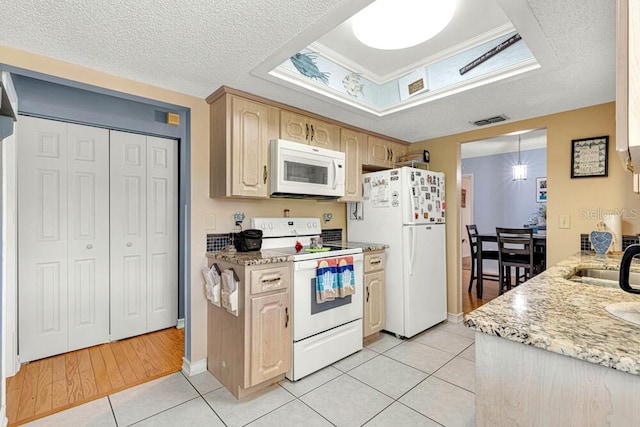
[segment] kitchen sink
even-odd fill
[[[586,268],[584,269],[578,269],[569,280],[582,283],[593,285],[606,287],[619,288],[619,270],[609,270],[590,268]],[[629,282],[632,287],[640,287],[640,273],[635,273],[631,272],[629,278]]]

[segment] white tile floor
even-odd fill
[[[285,380],[259,396],[238,402],[208,371],[189,378],[177,373],[44,418],[27,425],[36,426],[200,426],[332,426],[473,426],[475,401],[475,360],[474,332],[463,326],[446,322],[404,342],[384,333],[382,338],[361,351],[303,379],[294,383]]]

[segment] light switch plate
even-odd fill
[[[205,229],[208,230],[215,230],[216,228],[216,215],[214,214],[206,214],[205,217]]]
[[[564,214],[566,215],[559,215],[558,220],[558,228],[561,229],[570,229],[570,215]]]

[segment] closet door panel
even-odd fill
[[[20,116],[17,125],[18,186],[18,272],[19,276],[18,291],[18,312],[19,353],[22,363],[67,351],[68,345],[67,302],[67,140],[65,123]]]
[[[115,340],[146,333],[147,297],[147,271],[146,267],[147,249],[147,213],[146,202],[147,196],[146,165],[147,161],[145,136],[115,131],[110,131],[110,213],[111,239],[110,243],[111,265],[111,339]]]
[[[69,351],[84,348],[109,341],[109,163],[109,131],[105,129],[69,124],[67,129],[68,143],[68,290]]]
[[[148,250],[147,259],[147,314],[147,326],[148,332],[173,326],[177,324],[177,302],[178,294],[177,247],[178,243],[177,228],[178,217],[177,154],[177,141],[173,140],[153,137],[147,137],[147,246]]]

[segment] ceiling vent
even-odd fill
[[[487,125],[504,121],[510,119],[505,115],[499,115],[492,117],[488,118],[479,120],[471,123],[475,125],[476,126],[483,126]]]

